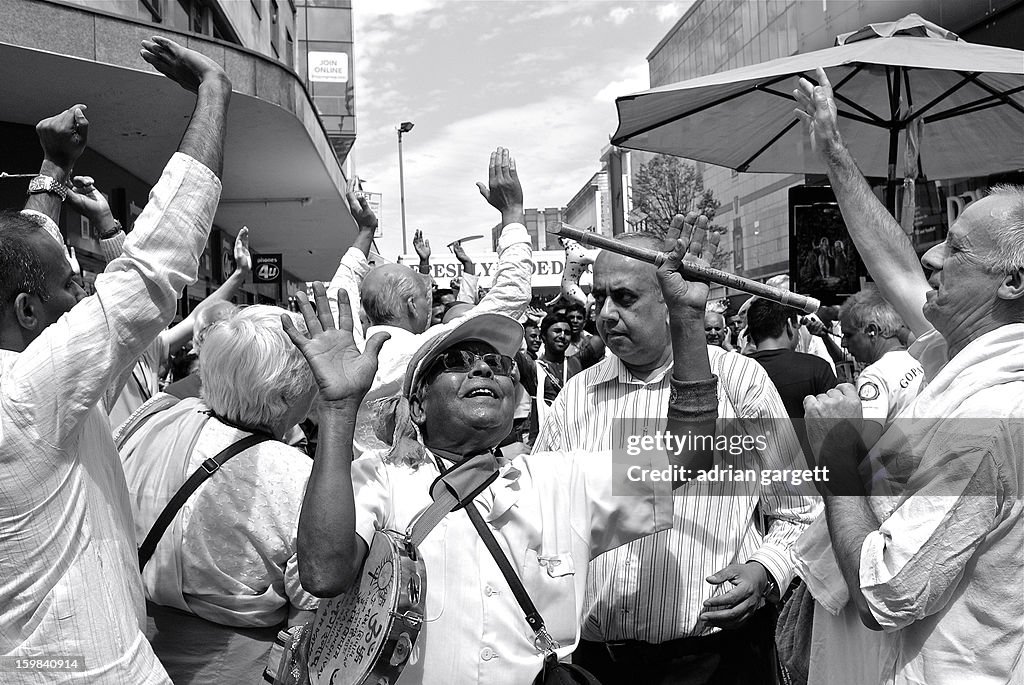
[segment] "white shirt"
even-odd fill
[[[135,410],[159,392],[159,371],[161,363],[168,355],[168,345],[162,336],[158,336],[146,349],[132,368],[109,414],[111,426],[115,429],[127,420]]]
[[[378,368],[371,387],[365,396],[358,413],[354,443],[355,458],[359,458],[365,451],[386,449],[388,447],[375,436],[374,427],[377,414],[376,401],[400,393],[409,361],[420,347],[439,333],[460,326],[463,318],[486,313],[499,313],[518,320],[525,312],[531,297],[532,251],[529,235],[522,224],[514,223],[504,226],[499,242],[499,255],[494,274],[494,285],[472,310],[448,323],[434,326],[419,334],[394,326],[382,325],[372,326],[364,332],[366,340],[379,332],[387,332],[392,336],[383,346],[378,357]],[[360,299],[359,286],[369,267],[362,252],[355,248],[349,248],[328,290],[333,314],[337,315],[335,302],[337,289],[346,289],[354,312],[354,328],[359,328],[358,310]],[[357,344],[362,336],[361,332],[355,335]]]
[[[0,654],[11,656],[83,657],[84,672],[4,672],[3,683],[46,683],[63,682],[144,684],[169,682],[143,635],[145,613],[128,494],[102,397],[118,375],[127,369],[170,321],[181,289],[195,280],[220,193],[220,182],[207,167],[179,152],[171,158],[125,245],[124,253],[95,278],[96,293],[78,303],[20,353],[0,350]]]
[[[474,500],[544,620],[549,633],[560,643],[559,658],[567,657],[577,646],[588,562],[603,551],[671,525],[671,506],[668,483],[636,483],[633,495],[623,494],[623,484],[613,485],[611,453],[548,453],[519,456],[503,467],[497,480]],[[411,662],[398,680],[398,685],[521,685],[531,682],[540,670],[544,655],[534,647],[534,635],[502,574],[463,510],[450,513],[425,539],[419,548],[427,568],[425,619]],[[431,503],[428,491],[439,470],[430,462],[418,468],[386,465],[377,451],[352,464],[358,534],[369,544],[375,529],[405,530],[414,517]],[[663,453],[650,455],[649,465],[663,470],[668,462]]]
[[[784,592],[793,578],[789,548],[821,508],[810,483],[798,489],[776,482],[764,487],[758,482],[703,483],[691,484],[685,495],[674,497],[673,528],[624,546],[598,558],[591,565],[584,638],[597,641],[640,640],[655,643],[717,631],[697,621],[704,601],[723,591],[704,579],[732,563],[761,562]],[[573,449],[588,451],[613,448],[613,434],[642,435],[665,430],[670,389],[668,364],[646,382],[636,379],[616,356],[609,354],[603,361],[571,378],[553,403],[534,450]],[[797,438],[777,391],[762,367],[753,359],[708,346],[712,370],[719,380],[719,419],[743,419],[747,434],[769,433],[766,450],[751,450],[729,461],[738,468],[769,469],[807,469]],[[763,537],[757,530],[758,514],[768,519],[768,534]]]
[[[924,374],[921,364],[905,350],[893,350],[885,354],[874,363],[868,366],[862,371],[857,380],[857,388],[861,403],[864,419],[880,424],[886,428],[917,396]]]

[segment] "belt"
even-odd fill
[[[720,631],[709,635],[680,638],[657,644],[634,640],[608,642],[602,643],[613,661],[628,661],[664,657],[707,653],[721,651],[725,649],[740,636],[731,631]]]

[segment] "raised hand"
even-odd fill
[[[461,242],[455,242],[452,246],[452,251],[460,263],[466,264],[464,262],[470,261],[468,256]]]
[[[151,39],[141,41],[140,56],[158,71],[191,92],[198,93],[199,86],[204,82],[211,81],[229,82],[224,69],[210,58],[196,51],[184,47],[175,42],[160,36],[156,36]]]
[[[235,240],[233,254],[236,265],[236,273],[246,276],[252,271],[252,260],[249,248],[249,229],[243,226]]]
[[[44,158],[69,172],[86,147],[89,123],[85,115],[86,105],[77,104],[56,115],[40,121],[36,126],[36,132],[44,152]],[[66,179],[56,179],[62,182]]]
[[[692,212],[680,220],[678,214],[672,221],[673,226],[678,224],[681,230],[668,259],[658,269],[657,273],[662,292],[670,311],[691,310],[699,315],[702,322],[710,287],[706,281],[688,280],[679,270],[680,263],[685,261],[707,266],[718,248],[720,237],[719,233],[708,230],[708,217]]]
[[[115,224],[107,200],[94,186],[94,178],[87,176],[75,176],[72,180],[72,187],[66,198],[67,204],[98,226],[101,234],[106,232]]]
[[[344,404],[348,402],[360,402],[371,386],[378,364],[378,355],[381,347],[391,336],[387,333],[377,333],[367,341],[363,353],[359,352],[352,334],[353,325],[348,293],[343,289],[338,292],[339,325],[335,327],[323,282],[314,282],[313,289],[317,309],[315,313],[305,293],[299,292],[296,296],[308,333],[300,333],[288,315],[282,315],[282,325],[289,337],[303,355],[309,365],[320,390],[321,401],[328,404]]]
[[[366,198],[361,196],[357,196],[354,191],[350,190],[346,192],[346,198],[351,213],[361,231],[374,231],[378,225],[378,219],[370,208],[369,204]]]
[[[490,205],[502,212],[504,219],[507,212],[522,213],[523,199],[523,192],[516,169],[515,161],[507,149],[499,147],[491,154],[488,173],[488,181],[486,185],[480,182],[476,184],[481,194]]]
[[[429,241],[424,238],[421,230],[416,230],[414,234],[413,243],[414,248],[421,261],[427,261],[431,255],[431,250]]]
[[[807,125],[812,149],[820,154],[824,154],[833,146],[841,142],[837,121],[838,115],[831,85],[824,70],[819,67],[816,71],[816,78],[819,85],[815,86],[806,79],[799,79],[798,86],[793,92],[799,107],[794,110],[797,116]]]

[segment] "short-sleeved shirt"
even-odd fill
[[[873,421],[886,427],[916,398],[925,375],[921,363],[904,350],[894,350],[883,355],[880,359],[863,370],[857,380],[857,389],[861,402],[864,419]]]

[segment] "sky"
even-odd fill
[[[600,168],[600,155],[617,125],[614,98],[649,88],[647,56],[690,5],[691,1],[541,0],[353,0],[353,15],[357,138],[351,154],[353,172],[363,180],[364,191],[382,193],[380,252],[390,260],[402,252],[397,125],[410,120],[416,127],[403,137],[408,253],[412,253],[413,231],[422,229],[435,255],[448,254],[447,243],[469,235],[484,234],[486,239],[466,244],[468,252],[490,250],[490,231],[501,216],[483,200],[474,182],[486,182],[490,152],[500,145],[512,151],[522,183],[525,207],[563,207]]]

